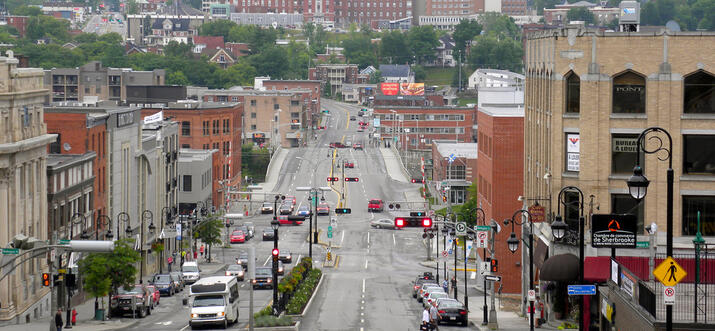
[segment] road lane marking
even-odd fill
[[[396,238],[395,233],[392,234],[393,240],[393,246],[396,246]]]
[[[341,238],[341,242],[340,245],[342,246],[345,235],[345,230],[342,230]]]
[[[299,254],[297,261],[301,262],[299,261],[301,261],[302,254]]]
[[[263,266],[266,266],[269,261],[271,257],[269,256],[264,263]]]
[[[188,324],[181,329],[179,330],[182,331],[183,331],[187,329],[190,325]]]
[[[370,232],[368,232],[367,235],[367,243],[369,246],[370,242]]]
[[[365,293],[365,289],[366,283],[365,279],[363,277],[362,284],[362,292]]]
[[[365,269],[369,268],[368,267],[368,261],[366,258],[365,263]]]

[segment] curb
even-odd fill
[[[288,316],[292,318],[303,317],[304,317],[308,310],[309,310],[313,300],[320,289],[325,275],[324,273],[321,273],[321,277],[318,284],[317,284],[315,289],[310,299],[304,308],[302,313],[298,315],[290,315],[286,314],[286,316]]]

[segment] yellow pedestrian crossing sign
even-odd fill
[[[687,273],[673,258],[669,256],[660,264],[653,270],[653,275],[665,286],[674,286],[683,280],[687,274]]]

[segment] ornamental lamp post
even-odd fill
[[[519,246],[519,239],[517,239],[514,230],[515,224],[524,227],[528,220],[530,233],[529,234],[529,289],[534,290],[533,260],[533,222],[531,218],[532,214],[527,210],[522,209],[517,211],[512,215],[511,219],[505,219],[503,224],[508,225],[510,222],[512,226],[512,231],[507,242],[508,249],[513,253],[515,253]],[[534,331],[534,301],[529,300],[530,304],[530,312],[529,310],[530,318],[530,330]],[[521,214],[527,214],[527,221],[520,222],[516,220],[517,215]]]
[[[81,239],[88,239],[89,237],[86,231],[86,216],[82,213],[76,213],[72,215],[68,224],[69,228],[69,241],[73,240],[74,235],[73,231],[74,225],[78,224],[82,224],[83,226],[82,232],[80,236]],[[65,278],[65,288],[67,295],[67,308],[66,317],[67,321],[65,327],[67,329],[72,329],[71,318],[71,303],[72,293],[70,288],[76,286],[76,280],[74,284],[70,284],[70,277]],[[67,268],[70,276],[72,273],[72,268],[71,266],[72,260],[70,255]],[[72,281],[76,279],[75,277],[72,277]]]
[[[140,253],[142,260],[140,263],[140,274],[139,283],[143,285],[143,277],[144,273],[143,273],[145,261],[146,260],[145,256],[144,243],[144,234],[145,220],[149,219],[150,223],[148,227],[150,233],[154,233],[156,228],[153,222],[153,213],[149,210],[145,210],[142,212],[141,219],[142,217],[141,226],[139,244]]]

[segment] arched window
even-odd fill
[[[580,113],[580,78],[574,72],[570,72],[567,76],[566,81],[566,106],[565,113]]]
[[[627,71],[613,78],[613,104],[612,113],[645,113],[646,103],[646,93],[645,78],[631,71]]]
[[[715,113],[715,76],[709,74],[701,70],[686,77],[684,81],[684,113]]]

